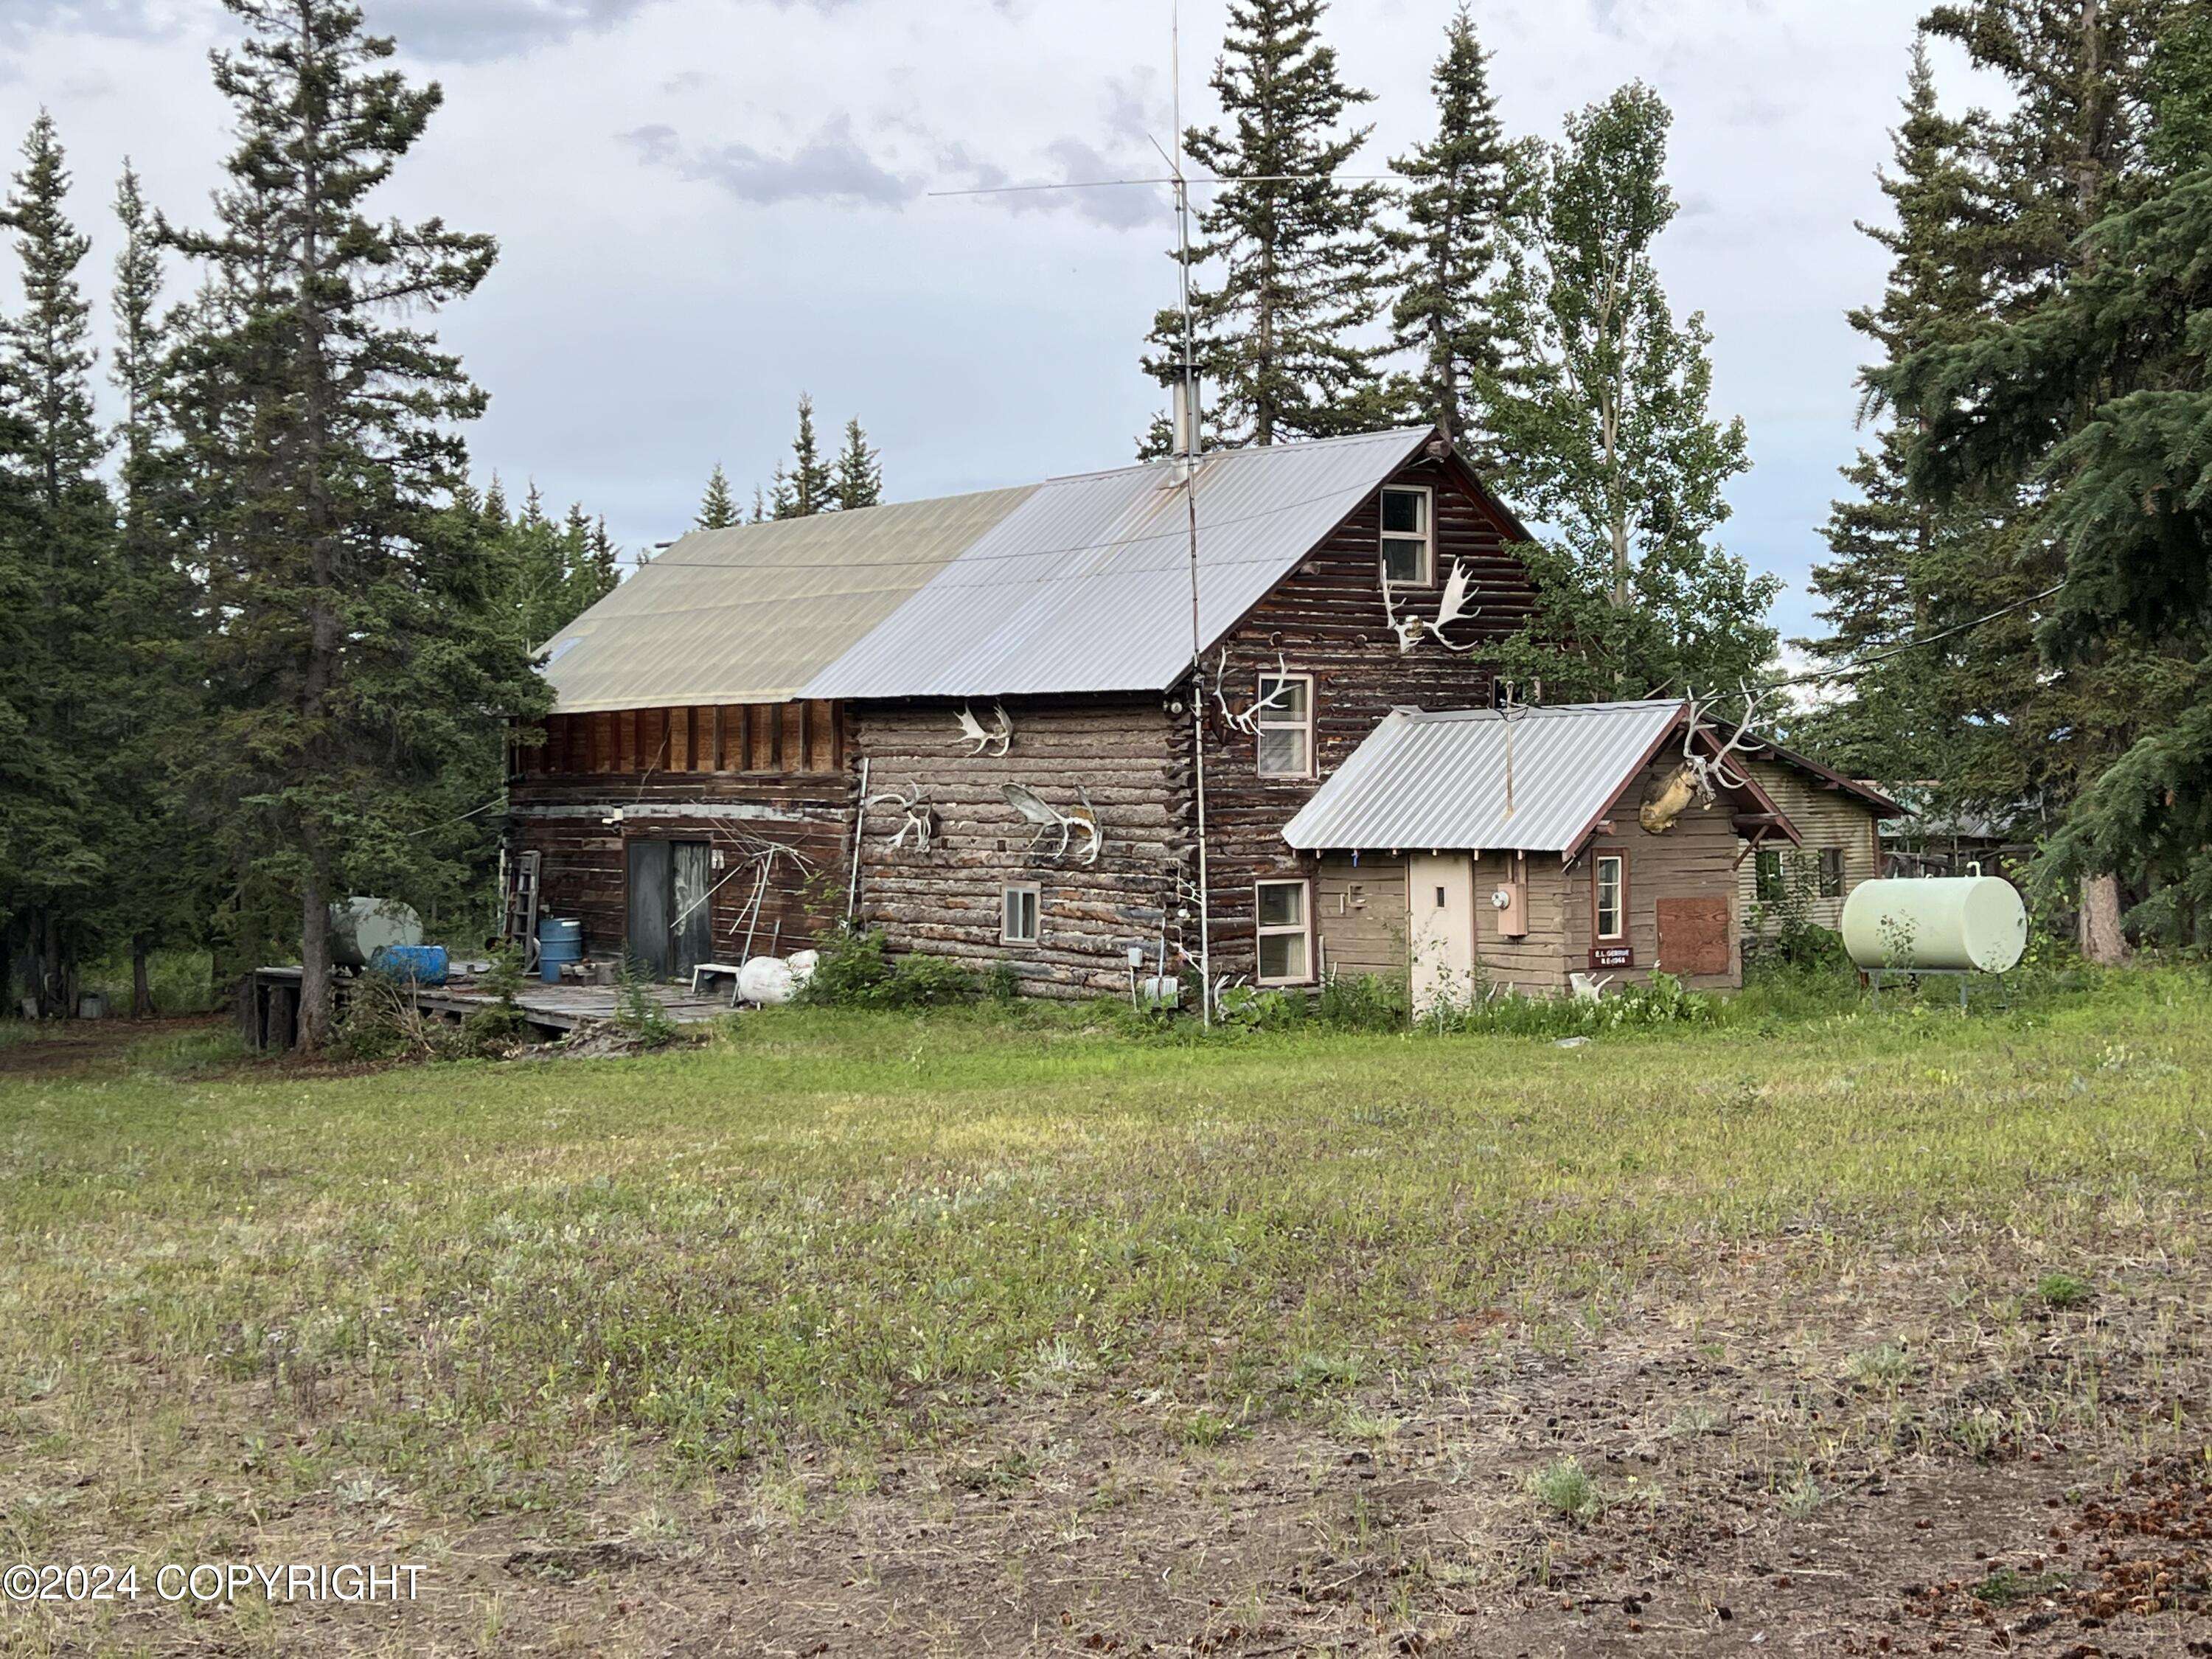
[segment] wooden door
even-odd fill
[[[1426,1013],[1440,1005],[1466,1006],[1474,991],[1474,890],[1473,858],[1467,853],[1410,855],[1407,860],[1411,997],[1416,1015]]]
[[[710,923],[711,887],[709,842],[680,842],[672,844],[670,916],[671,977],[688,981],[696,964],[713,960]]]
[[[628,844],[627,950],[636,971],[647,979],[664,980],[671,975],[670,900],[672,880],[671,843],[662,840],[632,840]]]

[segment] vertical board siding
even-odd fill
[[[1128,946],[1155,953],[1165,909],[1172,906],[1182,842],[1170,783],[1169,718],[1157,696],[1006,702],[1014,732],[1006,756],[971,755],[959,733],[957,702],[855,704],[848,734],[854,763],[867,761],[871,797],[919,792],[937,816],[938,836],[930,851],[892,844],[906,818],[897,804],[882,803],[866,812],[860,843],[860,916],[884,929],[893,950],[941,956],[979,970],[1008,961],[1030,994],[1077,998],[1126,990]],[[1085,789],[1105,832],[1098,861],[1087,869],[1075,859],[1085,837],[1072,836],[1069,857],[1051,859],[1057,834],[1030,852],[1035,829],[1004,798],[1005,785],[1018,783],[1062,811],[1079,805]],[[1003,889],[1024,883],[1040,888],[1038,943],[1007,945],[1000,941]]]
[[[823,735],[821,745],[785,748],[775,740],[784,719],[775,708],[701,706],[547,717],[543,744],[518,746],[518,769],[510,787],[510,844],[541,853],[541,914],[582,921],[588,952],[598,957],[618,955],[626,945],[628,846],[633,841],[705,841],[710,845],[710,953],[721,959],[744,953],[750,929],[752,952],[789,951],[817,943],[843,913],[854,787],[847,772],[816,764],[834,745],[844,714],[834,704],[803,707],[799,720]],[[757,770],[732,769],[731,763],[750,758],[739,742],[750,726],[769,736]],[[764,844],[787,849],[799,857],[774,856],[763,884],[758,860]]]
[[[1402,653],[1389,623],[1379,579],[1380,493],[1370,496],[1229,635],[1220,688],[1235,711],[1249,707],[1258,674],[1280,671],[1314,676],[1316,775],[1300,781],[1259,778],[1255,738],[1222,722],[1212,696],[1223,647],[1206,659],[1207,801],[1215,972],[1250,975],[1257,963],[1252,887],[1258,879],[1311,874],[1312,860],[1300,860],[1281,840],[1280,830],[1395,705],[1443,709],[1488,706],[1492,676],[1476,652],[1452,652],[1426,637]],[[1395,590],[1400,615],[1435,616],[1443,580],[1458,558],[1474,582],[1471,600],[1482,612],[1445,630],[1454,643],[1498,640],[1516,631],[1534,607],[1535,593],[1499,514],[1465,485],[1455,468],[1424,458],[1402,469],[1390,482],[1430,485],[1435,491],[1437,587]],[[1187,714],[1176,725],[1176,778],[1189,845],[1196,842],[1193,751]]]
[[[1819,897],[1816,884],[1808,902],[1808,921],[1824,927],[1839,930],[1843,902],[1857,884],[1879,875],[1878,822],[1867,805],[1854,795],[1772,760],[1749,762],[1749,775],[1797,828],[1804,841],[1802,853],[1779,835],[1767,844],[1782,854],[1786,872],[1793,855],[1808,859],[1807,877],[1817,882],[1817,855],[1821,848],[1838,848],[1843,854],[1843,895],[1833,898]],[[1752,926],[1756,904],[1756,853],[1749,853],[1738,867],[1736,884],[1740,915],[1746,927]],[[1773,932],[1779,923],[1770,916],[1765,931]]]

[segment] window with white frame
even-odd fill
[[[1381,564],[1383,576],[1395,586],[1430,586],[1435,582],[1433,495],[1428,487],[1387,486],[1381,492]]]
[[[1007,885],[1003,891],[1001,940],[1007,944],[1036,944],[1039,939],[1040,888],[1032,884]]]
[[[1599,854],[1595,862],[1593,883],[1593,912],[1595,937],[1601,941],[1620,940],[1626,937],[1626,859],[1621,854]]]
[[[1302,880],[1260,881],[1256,885],[1257,949],[1258,982],[1263,985],[1304,983],[1311,980],[1311,938],[1309,884]]]
[[[1303,675],[1264,674],[1259,677],[1254,723],[1257,738],[1257,770],[1261,777],[1305,778],[1314,775],[1314,698],[1312,677]]]

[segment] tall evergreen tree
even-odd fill
[[[392,43],[362,33],[360,11],[343,0],[224,0],[249,33],[240,48],[214,54],[216,85],[232,105],[240,139],[210,232],[169,234],[172,243],[208,266],[212,304],[180,354],[177,404],[193,471],[210,606],[224,621],[206,667],[220,704],[197,781],[219,822],[239,888],[231,913],[240,945],[251,949],[283,912],[295,919],[303,972],[300,1036],[312,1048],[329,1029],[330,902],[353,890],[427,902],[454,902],[483,873],[482,829],[450,821],[457,775],[498,787],[498,716],[535,714],[544,703],[467,516],[455,509],[465,454],[453,426],[480,413],[485,399],[430,332],[404,321],[468,295],[492,266],[494,244],[432,220],[408,226],[371,219],[368,200],[422,135],[443,95],[386,67]]]
[[[153,1013],[148,962],[157,945],[203,945],[216,876],[205,837],[185,810],[175,787],[178,759],[197,744],[201,711],[200,679],[192,671],[198,628],[195,595],[179,538],[179,461],[166,406],[167,368],[175,341],[160,310],[162,275],[155,226],[136,173],[126,164],[113,204],[123,241],[113,270],[112,380],[121,398],[121,418],[115,430],[121,529],[103,587],[102,632],[115,663],[101,708],[103,730],[97,743],[103,833],[112,847],[109,865],[135,871],[133,880],[110,887],[110,938],[127,945],[132,964],[132,1012],[140,1018]]]
[[[26,728],[8,767],[9,817],[18,860],[3,876],[9,909],[27,917],[44,1012],[74,1012],[78,964],[96,938],[95,908],[109,871],[102,856],[95,797],[83,761],[111,662],[100,626],[104,568],[115,538],[112,503],[97,472],[108,447],[94,414],[89,313],[76,274],[90,245],[67,216],[70,175],[52,118],[43,111],[31,128],[7,203],[7,222],[16,230],[25,305],[0,335],[0,376],[16,427],[12,465],[24,514],[16,529],[16,557],[31,610],[8,702]]]
[[[1982,214],[1941,251],[1984,289],[1976,337],[2016,324],[2069,286],[2097,246],[2086,234],[2101,216],[2131,201],[2141,189],[2154,42],[2172,21],[2190,15],[2184,0],[1960,0],[1929,12],[1929,32],[1962,45],[1974,66],[2003,79],[2011,100],[2002,115],[1977,115],[1966,153],[1984,204]],[[1937,671],[1942,699],[1972,738],[1960,768],[1960,794],[2000,811],[2025,802],[2058,815],[2133,738],[2160,696],[2161,665],[2115,635],[2102,655],[2057,662],[2038,644],[2049,604],[2039,598],[2063,576],[2064,553],[2037,525],[2040,483],[2014,448],[2002,463],[1978,467],[1913,465],[1908,483],[1915,495],[1944,505],[1974,496],[2022,503],[2006,518],[2007,534],[1960,539],[1928,581],[1951,614],[2016,606]],[[1928,453],[1923,434],[1946,421],[1945,377],[1931,367],[1966,343],[1954,337],[1932,343],[1869,374],[1872,387],[1895,408],[1916,458]],[[2118,921],[2123,898],[2112,872],[2092,872],[2079,884],[2083,944],[2096,957],[2114,961],[2125,951]]]
[[[1959,780],[1986,769],[1972,751],[2000,724],[1957,702],[1966,655],[1979,647],[1968,634],[1946,647],[1898,647],[1972,617],[1960,605],[1992,608],[1978,594],[1947,599],[1942,573],[1994,548],[2007,536],[2008,503],[1963,500],[1942,507],[1911,489],[1905,471],[1909,431],[1889,421],[1843,474],[1855,493],[1835,502],[1825,532],[1832,554],[1810,576],[1830,632],[1800,644],[1838,667],[1866,659],[1870,665],[1847,682],[1842,697],[1815,710],[1793,735],[1853,775],[1894,781]],[[1954,252],[1988,218],[1967,149],[1976,124],[1943,114],[1924,42],[1915,41],[1901,120],[1893,137],[1893,166],[1880,177],[1896,222],[1859,228],[1892,255],[1890,276],[1881,304],[1852,310],[1850,323],[1879,349],[1885,364],[1971,330],[1989,300],[1986,276]],[[1879,392],[1869,386],[1862,416],[1883,415]],[[1944,805],[1964,804],[1946,783]]]
[[[836,479],[832,467],[822,456],[814,423],[812,400],[802,392],[797,405],[797,428],[792,447],[793,460],[789,467],[777,466],[770,492],[771,516],[781,519],[810,516],[832,508]]]
[[[1380,185],[1334,178],[1363,148],[1370,128],[1340,129],[1346,112],[1373,97],[1341,80],[1334,51],[1319,38],[1324,0],[1231,0],[1226,46],[1212,77],[1225,124],[1188,131],[1185,149],[1200,167],[1230,181],[1198,215],[1200,238],[1190,249],[1198,368],[1209,392],[1216,441],[1256,444],[1375,428],[1391,416],[1376,348],[1361,337],[1378,316],[1389,247],[1376,228],[1385,203]],[[1181,314],[1159,313],[1144,368],[1165,386],[1180,380],[1184,338]]]
[[[726,474],[719,461],[710,474],[699,512],[695,520],[695,529],[711,530],[726,528],[740,522],[741,516]]]
[[[2046,881],[2077,884],[2082,896],[2085,949],[2105,958],[2118,955],[2121,878],[2136,897],[2136,925],[2182,939],[2197,936],[2212,888],[2212,507],[2204,434],[2212,428],[2212,387],[2203,358],[2212,331],[2212,166],[2203,143],[2212,127],[2212,27],[2199,10],[2162,11],[2160,40],[2134,60],[2108,64],[2118,82],[2070,103],[2062,91],[2023,104],[2076,112],[2076,136],[2100,139],[2057,151],[2081,164],[2050,173],[2045,191],[2013,179],[2015,242],[2070,261],[2062,276],[2036,270],[2032,301],[1960,339],[1936,343],[1907,357],[1885,377],[1886,390],[1925,420],[1913,454],[1915,481],[1934,490],[1972,489],[1992,478],[2021,487],[2029,510],[2021,561],[2040,574],[2056,565],[2063,586],[2047,603],[2034,639],[2041,677],[2060,687],[2058,707],[2087,729],[2063,733],[2074,771],[2063,821],[2039,866]],[[2022,223],[2018,203],[2048,209],[2053,198],[2102,210],[2087,235],[2061,256],[2040,218]],[[2113,44],[2085,29],[2074,64]],[[2082,113],[2109,98],[2103,122]]]
[[[879,453],[869,445],[864,428],[856,416],[848,421],[844,447],[836,460],[833,491],[835,504],[839,510],[851,510],[878,505],[882,498],[882,475]]]
[[[1485,471],[1495,470],[1498,458],[1492,405],[1509,380],[1517,352],[1498,310],[1525,191],[1526,160],[1506,142],[1488,78],[1487,57],[1464,4],[1448,27],[1445,51],[1431,74],[1438,122],[1435,136],[1394,164],[1408,182],[1405,205],[1408,224],[1396,276],[1399,290],[1391,314],[1394,345],[1418,357],[1413,403]]]
[[[1635,696],[1668,684],[1728,686],[1761,666],[1776,642],[1763,618],[1778,584],[1751,573],[1711,539],[1729,513],[1723,489],[1748,463],[1741,421],[1718,422],[1710,412],[1710,337],[1698,313],[1675,323],[1651,256],[1652,244],[1676,212],[1664,175],[1668,111],[1655,92],[1635,83],[1568,119],[1565,142],[1549,151],[1526,266],[1508,287],[1501,312],[1509,332],[1534,348],[1521,385],[1497,402],[1509,494],[1558,532],[1554,556],[1539,562],[1548,602],[1525,647],[1550,646],[1583,665],[1556,663],[1547,684]],[[1534,678],[1537,659],[1524,659],[1517,671]]]

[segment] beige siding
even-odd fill
[[[1750,775],[1798,829],[1804,840],[1803,855],[1816,863],[1820,848],[1839,848],[1843,853],[1843,891],[1845,897],[1858,884],[1879,875],[1875,818],[1864,804],[1855,796],[1771,760],[1751,763]],[[1747,854],[1737,870],[1738,908],[1747,927],[1750,926],[1756,901],[1755,854]],[[1816,925],[1838,929],[1844,897],[1821,898],[1814,892],[1808,918]],[[1788,861],[1796,851],[1783,838],[1772,843]]]
[[[1476,948],[1481,975],[1492,986],[1509,986],[1526,993],[1552,993],[1565,988],[1568,970],[1583,966],[1581,960],[1569,960],[1565,883],[1560,859],[1555,854],[1529,854],[1524,862],[1528,892],[1527,933],[1522,937],[1508,937],[1502,932],[1502,918],[1491,902],[1492,894],[1510,878],[1515,861],[1512,854],[1489,852],[1478,858],[1475,872]]]
[[[1570,969],[1587,971],[1592,938],[1592,878],[1595,857],[1617,851],[1626,857],[1628,932],[1635,967],[1613,971],[1614,985],[1647,981],[1655,969],[1663,969],[1657,933],[1657,902],[1662,899],[1727,897],[1733,906],[1729,970],[1726,974],[1684,976],[1690,988],[1702,989],[1735,988],[1741,984],[1741,904],[1737,902],[1735,858],[1741,846],[1724,803],[1705,811],[1693,805],[1663,835],[1653,836],[1641,830],[1635,814],[1648,787],[1674,769],[1668,761],[1655,767],[1621,794],[1608,817],[1613,830],[1601,832],[1565,873],[1561,895],[1565,918],[1565,963]]]
[[[1375,975],[1403,981],[1408,973],[1406,872],[1402,859],[1364,858],[1356,866],[1348,856],[1329,856],[1320,860],[1312,874],[1315,917],[1322,965],[1342,976]]]

